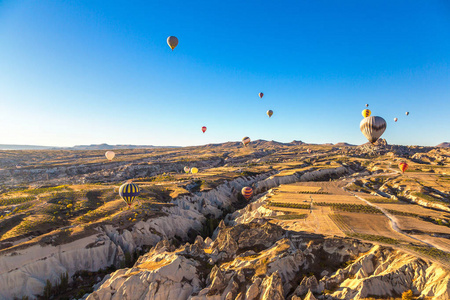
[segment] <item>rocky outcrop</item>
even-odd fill
[[[288,232],[267,221],[257,220],[249,223],[229,227],[223,226],[214,242],[199,239],[193,244],[187,244],[177,249],[170,248],[167,243],[161,242],[131,268],[117,271],[94,292],[88,296],[87,300],[122,299],[129,297],[132,291],[132,299],[173,299],[189,299],[193,300],[212,299],[359,299],[371,296],[386,297],[397,296],[410,289],[418,296],[435,297],[432,299],[449,299],[450,287],[450,274],[438,265],[388,247],[376,246],[350,239],[340,238],[326,238],[316,235]],[[342,268],[344,261],[347,266]]]

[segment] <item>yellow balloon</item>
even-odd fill
[[[371,111],[368,109],[364,109],[362,112],[363,117],[366,118],[370,116],[371,115]]]
[[[198,169],[194,167],[195,168],[191,168],[191,170],[190,170],[192,174],[194,174],[198,173]]]

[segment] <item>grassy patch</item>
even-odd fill
[[[387,244],[398,245],[400,242],[398,240],[383,236],[367,234],[355,233],[346,233],[347,236],[355,238],[361,239],[378,242]]]
[[[275,219],[282,220],[290,220],[303,219],[307,218],[308,215],[306,214],[286,214],[284,215],[276,216]]]

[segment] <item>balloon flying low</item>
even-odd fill
[[[205,133],[207,129],[207,127],[205,126],[202,127],[202,132]]]
[[[190,168],[187,166],[185,166],[183,170],[184,170],[185,173],[189,173],[190,172]]]
[[[194,174],[198,173],[198,169],[195,167],[194,167],[190,169],[190,171],[193,175]]]
[[[273,111],[271,110],[269,110],[268,109],[267,114],[269,117],[269,118],[273,115]]]
[[[368,117],[363,119],[360,123],[360,129],[364,136],[373,144],[379,139],[386,129],[387,125],[385,120],[381,117],[377,116],[371,116],[373,117]]]
[[[173,51],[178,44],[178,40],[177,37],[173,36],[169,36],[167,39],[167,43],[172,50]]]
[[[139,195],[140,191],[139,187],[135,184],[131,182],[130,182],[123,184],[119,189],[119,194],[120,196],[128,205],[130,207],[135,198]]]
[[[106,158],[110,161],[113,161],[111,160],[115,157],[115,153],[112,151],[107,151],[105,154]]]
[[[309,153],[313,152],[312,151],[312,150],[308,148],[307,151]]]
[[[394,121],[397,122],[398,120],[398,118],[394,118]]]
[[[261,92],[258,94],[260,98],[261,98],[265,95]]]
[[[408,164],[405,162],[403,162],[399,164],[399,168],[402,172],[403,174],[408,167]]]
[[[371,115],[371,111],[368,109],[364,109],[362,112],[362,116],[365,118],[370,116]]]
[[[242,139],[242,143],[245,145],[243,146],[247,146],[250,142],[251,141],[249,137],[245,137]]]
[[[251,187],[246,187],[242,188],[241,192],[245,199],[248,200],[252,197],[253,191]]]

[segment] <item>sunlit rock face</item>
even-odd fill
[[[198,238],[194,244],[188,244],[176,249],[166,241],[161,241],[148,253],[140,258],[133,268],[122,269],[112,274],[98,289],[88,296],[88,300],[119,299],[128,299],[132,293],[132,299],[307,299],[359,299],[371,296],[386,297],[397,296],[410,288],[415,295],[434,297],[433,299],[449,299],[450,287],[450,275],[440,266],[394,249],[343,238],[326,238],[316,235],[300,234],[294,235],[267,221],[258,220],[253,222],[228,227],[223,225],[214,241]]]

